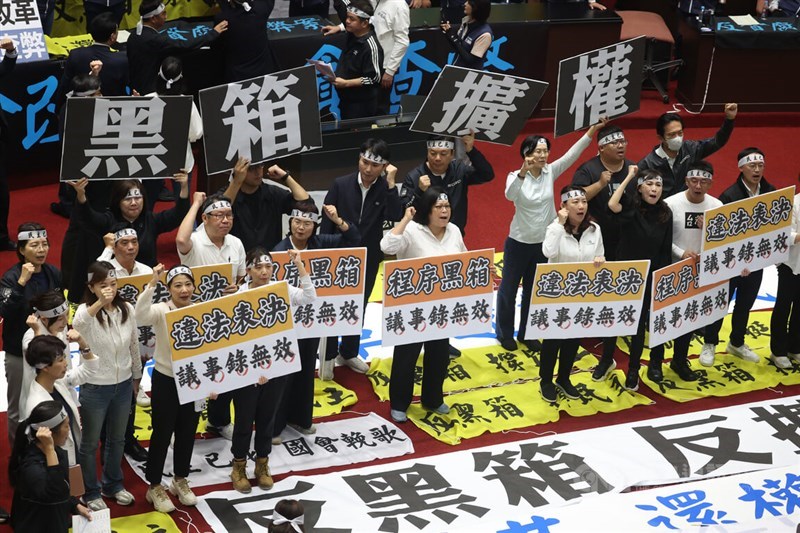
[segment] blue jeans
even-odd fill
[[[497,296],[496,335],[499,340],[513,339],[514,333],[515,299],[520,282],[522,280],[521,313],[518,339],[525,339],[525,335],[533,283],[536,271],[537,264],[547,262],[547,258],[542,254],[542,243],[528,244],[519,242],[509,237],[505,241],[502,275],[502,279]]]
[[[97,385],[88,383],[81,386],[80,395],[80,411],[82,423],[82,440],[78,456],[84,478],[86,502],[100,497],[100,487],[97,476],[96,452],[98,446],[101,429],[106,423],[106,440],[102,479],[102,492],[110,496],[123,489],[123,475],[121,465],[124,449],[126,428],[130,412],[132,392],[132,381],[130,378],[115,385]]]

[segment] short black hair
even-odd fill
[[[603,138],[608,135],[616,133],[621,133],[624,131],[620,127],[614,124],[609,124],[597,131],[597,139],[598,143]]]
[[[488,19],[490,15],[491,9],[491,0],[467,0],[472,7],[472,17],[479,23],[485,23]]]
[[[699,170],[707,172],[713,175],[714,171],[712,164],[704,160],[699,160],[701,161],[696,161],[689,164],[688,169],[689,171],[694,170]]]
[[[527,155],[533,151],[540,140],[544,140],[549,152],[551,145],[549,139],[540,135],[528,135],[523,141],[520,147],[520,155],[523,160]]]
[[[657,120],[656,125],[656,131],[658,136],[663,137],[664,135],[665,128],[668,123],[676,121],[680,123],[682,128],[684,127],[684,123],[682,117],[675,113],[670,112],[662,114]]]
[[[379,156],[386,160],[390,160],[390,152],[388,144],[384,140],[375,138],[369,138],[363,142],[360,148],[362,154],[363,152],[369,151],[374,154]]]
[[[350,5],[369,15],[371,18],[374,14],[374,9],[368,0],[351,0]]]
[[[300,501],[292,499],[283,499],[276,504],[273,510],[288,520],[292,520],[303,515],[304,511],[303,505]],[[297,533],[293,524],[286,522],[276,525],[271,521],[268,527],[268,533]],[[304,524],[299,524],[299,531],[305,532]]]
[[[752,154],[757,153],[765,157],[765,155],[763,151],[756,147],[747,147],[740,151],[737,156],[737,162],[742,158]]]
[[[88,91],[96,92],[101,90],[101,81],[99,77],[84,73],[75,75],[71,80],[72,90],[76,93],[84,93]]]
[[[90,33],[95,42],[101,43],[105,43],[109,41],[114,33],[118,31],[118,26],[116,18],[111,12],[103,12],[95,17],[90,24]]]
[[[37,222],[26,222],[18,225],[18,233],[29,231],[34,231],[45,230],[45,227],[41,224]],[[20,262],[24,262],[25,258],[21,251],[25,247],[29,240],[18,240],[17,243],[16,255]],[[49,244],[49,238],[48,241]]]
[[[256,246],[247,252],[245,260],[248,265],[252,262],[258,257],[266,255],[272,260],[272,256],[271,253],[261,246]]]
[[[50,366],[59,358],[65,356],[64,351],[66,347],[65,343],[57,337],[50,335],[41,335],[33,338],[29,344],[25,356],[25,360],[30,366],[35,367],[38,365]],[[40,370],[36,368],[37,375]]]
[[[162,4],[162,0],[143,0],[139,7],[139,12],[140,16],[141,16],[152,11]]]
[[[416,212],[413,218],[414,221],[426,227],[430,222],[430,216],[434,206],[438,200],[440,194],[446,193],[442,187],[429,187],[415,203]]]
[[[185,87],[182,62],[179,58],[172,56],[167,56],[161,63],[159,73],[156,78],[156,92],[160,95],[182,95],[185,91]],[[174,80],[167,88],[167,81],[163,78]],[[180,79],[175,79],[180,76]],[[161,74],[165,77],[162,78]]]

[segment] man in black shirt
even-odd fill
[[[269,43],[267,28],[267,23],[274,6],[274,0],[217,0],[221,11],[215,18],[215,22],[228,21],[228,30],[220,40],[224,48],[225,82],[230,83],[267,75],[278,70],[276,61]]]

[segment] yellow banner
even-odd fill
[[[114,533],[140,533],[148,531],[155,533],[181,533],[181,531],[172,519],[169,514],[156,512],[151,512],[111,519],[111,528]]]
[[[650,261],[622,261],[618,262],[607,262],[597,268],[591,263],[551,263],[537,265],[531,300],[531,306],[536,305],[578,303],[584,304],[633,300],[645,290],[645,283],[650,265]]]
[[[418,427],[438,440],[453,445],[459,444],[462,439],[475,437],[487,432],[495,433],[557,421],[561,410],[572,416],[586,416],[600,412],[614,412],[652,403],[646,396],[623,389],[621,382],[624,378],[621,371],[616,371],[612,378],[600,383],[592,382],[589,372],[581,372],[572,376],[572,382],[582,394],[582,399],[574,400],[561,399],[557,404],[551,405],[540,398],[538,382],[511,384],[500,387],[486,388],[450,395],[445,400],[451,408],[449,415],[441,415],[424,409],[418,404],[412,404],[408,412],[409,419]]]

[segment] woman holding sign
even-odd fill
[[[596,268],[605,262],[603,241],[600,227],[588,214],[588,204],[585,191],[580,186],[568,185],[561,190],[561,208],[558,212],[557,219],[548,226],[542,248],[543,253],[551,263],[576,262],[592,262]],[[568,399],[580,399],[580,392],[570,383],[570,375],[580,342],[576,337],[568,339],[548,339],[543,342],[540,365],[540,390],[542,398],[549,403],[556,403],[558,390]],[[558,376],[554,384],[552,378],[557,358],[559,363]]]
[[[261,376],[257,385],[245,387],[233,391],[233,399],[235,415],[232,443],[233,468],[230,476],[235,490],[248,494],[252,489],[246,473],[246,465],[253,429],[255,423],[255,443],[256,461],[254,473],[258,486],[263,489],[269,489],[274,485],[269,470],[268,460],[271,449],[276,416],[290,378],[292,374],[268,380]],[[274,263],[270,254],[258,246],[246,255],[246,267],[250,281],[241,287],[240,292],[269,285],[272,281]],[[288,285],[290,303],[293,308],[311,303],[316,297],[316,292],[310,277],[304,267],[297,250],[288,250],[292,262],[297,269],[301,289]]]
[[[289,235],[275,246],[273,251],[306,250],[355,247],[361,242],[361,236],[356,224],[349,223],[339,216],[336,207],[332,205],[322,206],[325,215],[341,233],[333,234],[317,234],[321,218],[315,205],[311,201],[298,202],[297,208],[292,211],[289,219],[290,229]],[[288,381],[283,399],[276,415],[274,434],[277,438],[287,424],[303,434],[312,434],[316,432],[316,428],[312,422],[314,398],[314,377],[320,338],[315,338],[298,339],[298,345],[302,366],[301,371],[287,376]]]
[[[630,391],[638,390],[640,359],[643,350],[645,333],[649,316],[651,295],[652,272],[671,264],[672,242],[672,212],[662,197],[663,189],[663,178],[657,170],[647,170],[639,171],[635,165],[630,165],[628,175],[609,200],[608,207],[619,219],[621,234],[625,236],[619,243],[617,253],[618,261],[635,260],[650,260],[650,269],[645,284],[645,292],[637,332],[632,338],[629,350],[629,365],[624,387]],[[660,382],[663,378],[661,366],[664,354],[664,344],[650,349],[650,359],[646,375],[651,381]],[[624,191],[635,176],[637,181],[637,195],[625,195]],[[599,365],[613,365],[613,356],[610,361],[604,358],[600,361]]]
[[[145,476],[150,485],[146,493],[146,499],[157,511],[167,513],[174,511],[175,507],[161,482],[163,469],[170,442],[174,434],[174,447],[173,452],[174,474],[169,490],[183,505],[194,506],[197,500],[187,481],[197,427],[202,407],[194,402],[180,405],[172,364],[169,333],[165,316],[168,311],[189,306],[195,289],[195,281],[191,268],[181,265],[176,266],[167,271],[166,282],[170,297],[167,302],[153,303],[153,297],[160,278],[164,271],[164,265],[158,264],[153,270],[153,277],[138,298],[135,309],[136,318],[139,324],[153,327],[156,340],[154,359],[155,363],[152,375],[151,404],[152,431]]]
[[[460,230],[450,222],[451,208],[448,196],[439,187],[429,187],[420,198],[418,211],[413,207],[407,208],[403,218],[381,241],[381,249],[385,254],[396,255],[398,259],[404,259],[461,253],[467,251]],[[424,345],[423,369],[421,403],[424,408],[440,414],[448,414],[451,408],[443,400],[443,385],[449,361],[449,339],[446,338],[395,346],[393,356],[389,391],[390,395],[391,417],[397,422],[407,422],[407,410],[412,400],[414,383],[414,372],[419,354]]]

